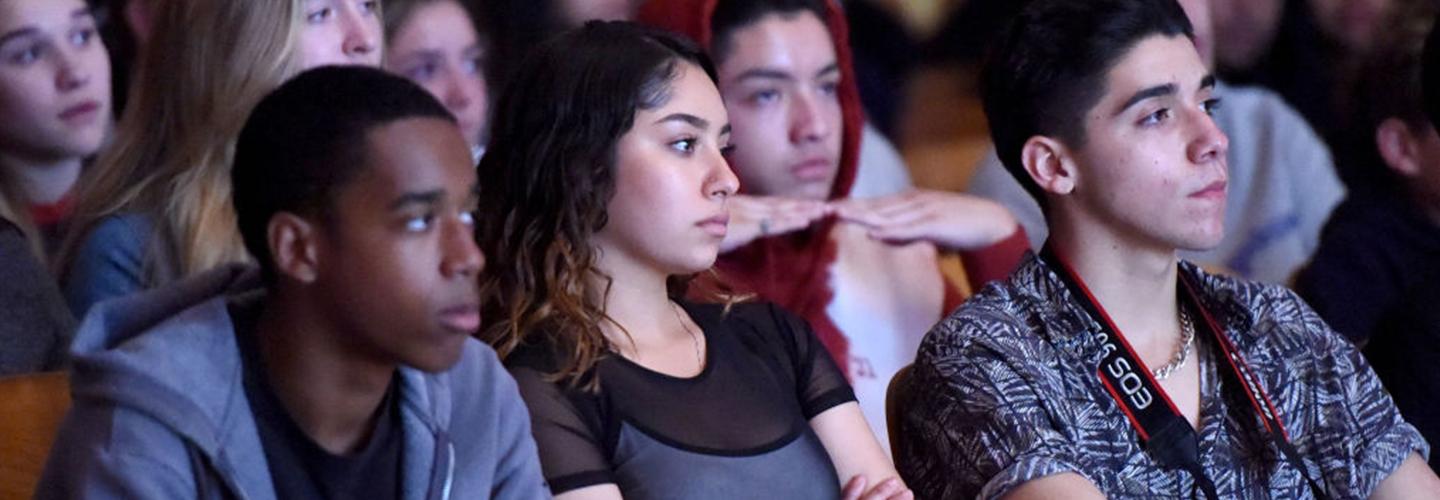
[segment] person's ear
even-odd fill
[[[303,283],[313,283],[318,275],[318,227],[305,218],[286,212],[280,212],[272,216],[267,226],[267,241],[276,274]]]
[[[1059,141],[1049,137],[1036,136],[1031,138],[1022,146],[1021,161],[1027,173],[1036,184],[1045,191],[1066,196],[1074,190],[1076,181],[1074,163],[1069,157],[1068,149]]]
[[[1402,177],[1407,178],[1418,176],[1421,171],[1421,160],[1419,156],[1419,138],[1407,123],[1400,119],[1391,117],[1385,120],[1377,127],[1375,134],[1375,140],[1378,153],[1389,169]]]

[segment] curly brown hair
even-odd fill
[[[488,267],[480,281],[487,325],[480,334],[504,359],[524,345],[541,344],[551,349],[557,365],[550,380],[593,389],[599,386],[591,370],[612,348],[599,326],[610,320],[599,301],[608,293],[610,278],[596,267],[597,250],[590,244],[593,235],[607,224],[606,206],[615,194],[616,144],[631,129],[636,111],[656,108],[668,100],[671,83],[687,63],[701,68],[715,81],[715,69],[696,44],[680,36],[627,22],[592,22],[543,43],[520,66],[498,102],[490,143],[478,169],[480,199],[477,241],[487,257]],[[683,277],[670,279],[671,296],[682,296],[687,280]]]

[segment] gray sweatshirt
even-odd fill
[[[72,391],[75,403],[63,422],[35,498],[222,499],[272,500],[276,497],[260,438],[242,383],[242,363],[227,303],[264,294],[256,272],[239,266],[222,268],[163,288],[99,304],[88,314],[73,342]],[[548,498],[530,431],[528,414],[514,383],[490,348],[470,339],[459,362],[447,372],[432,375],[404,367],[400,368],[401,417],[404,437],[402,488],[406,500],[498,498],[509,499]]]

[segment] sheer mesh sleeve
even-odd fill
[[[544,476],[553,494],[558,494],[588,486],[616,482],[605,452],[603,435],[586,422],[592,419],[582,411],[566,390],[547,380],[542,372],[531,366],[511,366],[510,370],[528,407],[532,423],[532,430],[537,445]]]
[[[801,404],[805,419],[810,419],[837,405],[856,400],[852,389],[844,374],[805,321],[770,303],[768,310],[787,346],[795,372],[797,397]]]

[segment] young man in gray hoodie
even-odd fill
[[[374,69],[330,67],[305,72],[262,100],[238,140],[232,180],[239,230],[261,269],[223,268],[177,285],[98,305],[76,335],[72,381],[75,402],[61,429],[38,490],[38,498],[234,498],[260,500],[296,498],[392,498],[396,499],[547,498],[523,401],[492,350],[469,337],[480,324],[477,279],[485,261],[474,243],[472,225],[476,180],[467,147],[452,116],[423,89]]]

